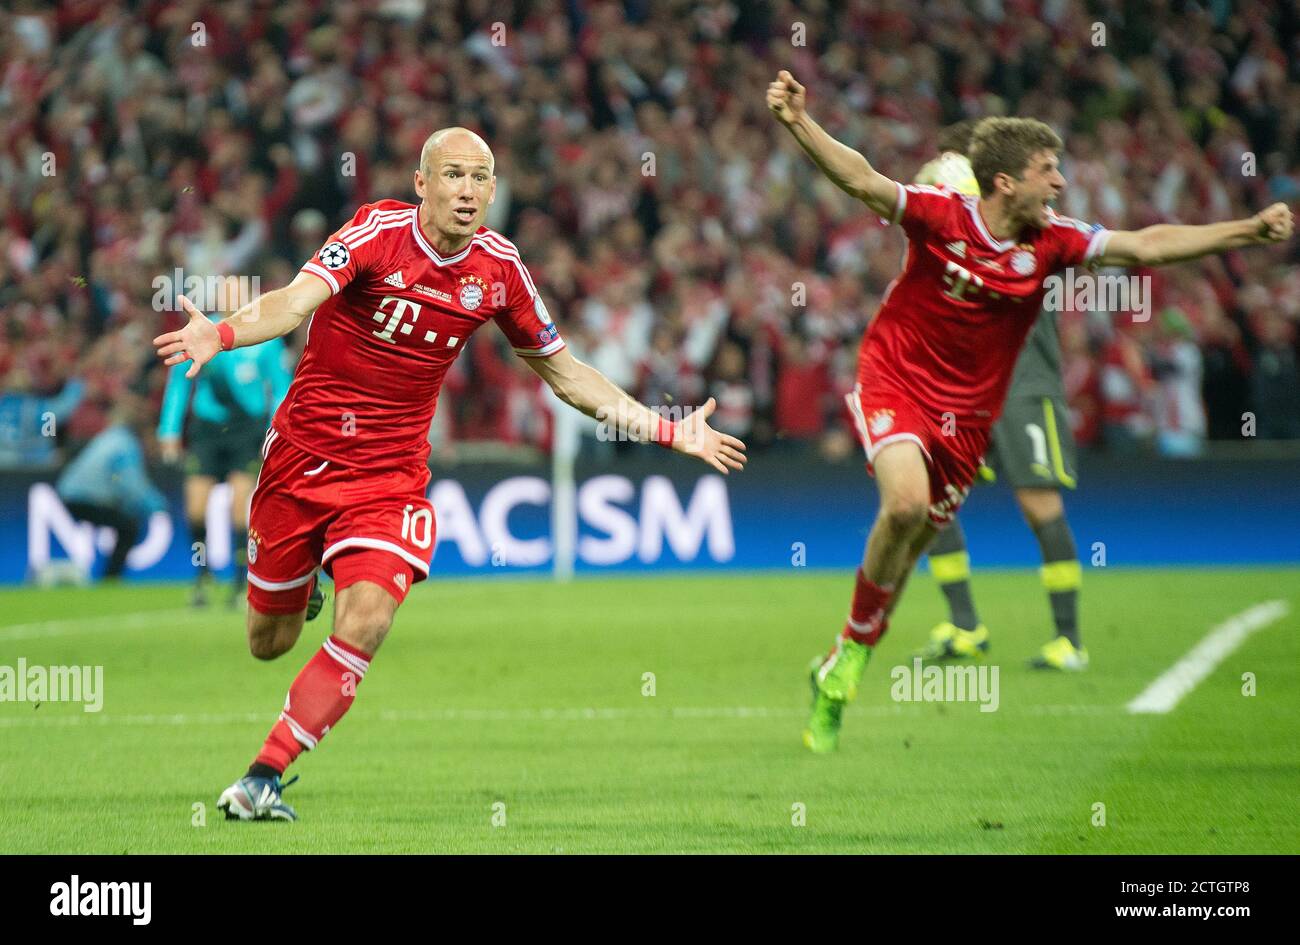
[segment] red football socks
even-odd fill
[[[267,765],[282,773],[303,750],[314,748],[319,741],[345,714],[354,700],[356,688],[369,666],[370,658],[367,654],[331,635],[293,681],[282,712],[254,763]]]
[[[894,585],[879,586],[866,578],[860,567],[856,574],[856,580],[850,616],[846,623],[842,636],[873,647],[888,627],[888,610],[893,597]]]

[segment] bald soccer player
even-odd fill
[[[561,400],[591,417],[616,419],[617,434],[691,455],[724,474],[744,466],[744,444],[709,427],[713,398],[677,424],[646,407],[568,351],[514,244],[482,224],[496,189],[493,154],[481,137],[465,128],[448,128],[428,137],[413,179],[419,205],[389,199],[366,205],[330,237],[288,286],[269,293],[217,324],[181,297],[190,322],[182,329],[153,340],[168,366],[190,360],[189,377],[220,353],[284,336],[313,314],[304,355],[262,445],[264,464],[252,498],[248,547],[248,643],[254,657],[269,661],[291,650],[300,635],[318,567],[332,576],[336,590],[333,632],[292,681],[282,712],[246,774],[220,795],[219,806],[232,820],[297,819],[282,797],[284,771],[304,749],[311,749],[341,720],[410,587],[428,576],[435,534],[434,511],[428,499],[427,434],[443,378],[473,332],[490,320]]]

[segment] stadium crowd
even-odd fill
[[[1300,1],[852,0],[842,3],[539,0],[514,6],[480,0],[230,0],[68,0],[58,5],[18,0],[0,15],[0,463],[23,466],[56,460],[40,417],[54,414],[63,445],[83,443],[104,426],[115,400],[131,389],[160,400],[164,378],[148,340],[180,319],[160,306],[157,280],[176,273],[258,276],[263,289],[283,285],[358,205],[382,197],[415,200],[410,179],[426,134],[456,123],[481,131],[496,151],[499,186],[490,224],[518,244],[574,352],[652,405],[719,398],[718,426],[759,446],[800,442],[843,457],[856,449],[841,416],[860,334],[901,262],[903,237],[827,184],[766,112],[764,90],[778,68],[790,68],[810,89],[810,111],[836,136],[862,150],[883,173],[906,181],[933,153],[937,129],[960,118],[1016,113],[1047,119],[1065,138],[1063,212],[1116,229],[1247,216],[1270,202],[1300,197]],[[1084,445],[1194,452],[1205,438],[1240,439],[1247,411],[1259,437],[1300,438],[1300,260],[1296,243],[1151,273],[1150,320],[1103,308],[1062,314],[1061,337],[1074,430]],[[441,450],[474,438],[546,446],[550,431],[537,379],[492,330],[482,331],[456,366],[433,435]]]

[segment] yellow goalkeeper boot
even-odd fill
[[[1080,672],[1087,669],[1089,662],[1088,654],[1085,648],[1077,647],[1065,636],[1058,636],[1043,646],[1039,653],[1029,661],[1029,667],[1037,669],[1050,669],[1067,672]]]
[[[928,644],[913,655],[927,662],[935,662],[956,659],[982,659],[989,647],[989,632],[984,624],[979,624],[972,630],[965,630],[950,622],[943,622],[932,629]]]

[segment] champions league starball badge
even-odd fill
[[[337,270],[346,266],[350,258],[350,253],[346,245],[339,240],[328,244],[321,250],[320,255],[321,262],[327,269]]]

